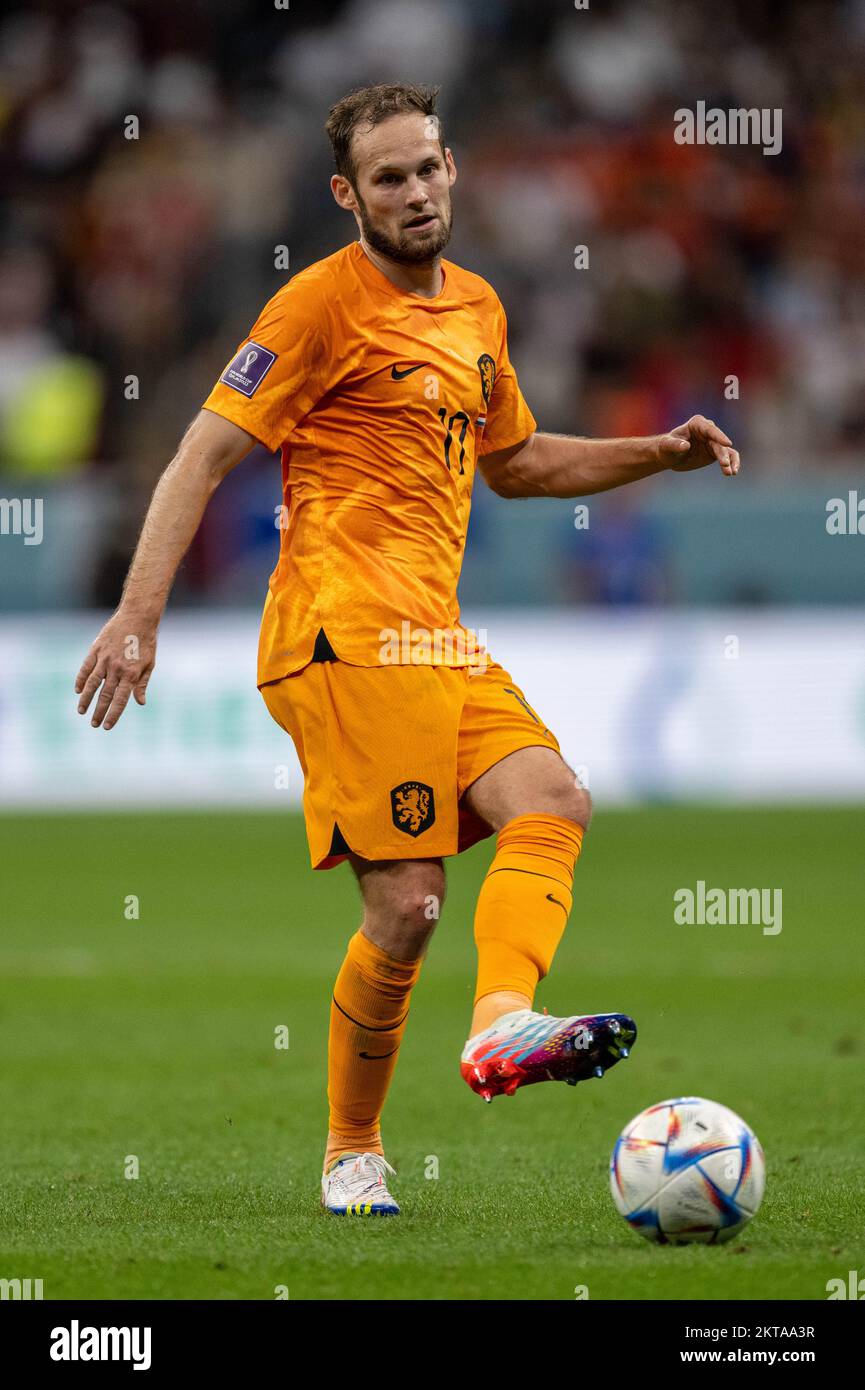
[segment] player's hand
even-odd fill
[[[150,620],[144,622],[119,609],[99,633],[83,661],[75,681],[75,691],[79,696],[78,713],[86,713],[96,692],[102,687],[93,711],[91,722],[93,727],[112,728],[122,714],[131,694],[139,705],[144,705],[146,688],[155,664],[157,625]]]
[[[734,476],[740,472],[739,454],[732,446],[732,442],[714,422],[700,415],[692,417],[684,424],[659,437],[658,450],[661,461],[674,471],[692,471],[717,462],[726,476]]]

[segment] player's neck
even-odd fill
[[[407,292],[430,298],[437,296],[442,289],[443,277],[439,256],[428,263],[413,265],[402,264],[392,260],[371,248],[361,235],[360,244],[365,254],[375,267],[395,286]]]

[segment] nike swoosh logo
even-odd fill
[[[418,370],[422,367],[430,364],[425,361],[402,371],[398,370],[397,366],[393,364],[391,374],[393,380],[401,380]]]
[[[566,917],[568,914],[568,910],[564,904],[550,893],[546,894],[546,899],[559,906],[565,911]]]
[[[362,1050],[359,1054],[360,1057],[369,1060],[379,1060],[393,1055],[399,1049],[395,1047],[392,1051],[385,1054],[370,1054]]]

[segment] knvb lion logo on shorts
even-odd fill
[[[407,781],[391,790],[390,795],[391,799],[393,823],[397,829],[415,838],[435,823],[435,810],[433,788],[419,781]]]

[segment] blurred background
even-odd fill
[[[147,501],[182,432],[262,305],[287,277],[273,265],[277,246],[289,248],[291,274],[355,237],[329,193],[330,153],[322,128],[330,104],[353,85],[395,79],[440,83],[445,135],[459,166],[450,257],[491,280],[509,313],[511,358],[541,429],[598,436],[660,432],[701,411],[728,430],[744,458],[741,478],[673,474],[591,501],[586,527],[568,502],[505,503],[477,486],[461,595],[465,616],[486,629],[494,656],[524,670],[554,643],[562,656],[532,693],[581,765],[594,757],[611,796],[738,793],[750,779],[754,795],[865,791],[865,695],[861,614],[865,536],[827,531],[827,505],[859,488],[865,457],[865,1],[596,4],[582,11],[563,0],[356,0],[275,5],[214,0],[14,5],[0,24],[0,158],[6,195],[0,219],[0,497],[43,499],[43,542],[0,535],[0,748],[6,755],[0,793],[7,800],[87,796],[81,785],[108,756],[73,718],[70,682],[105,610],[115,605]],[[169,775],[192,796],[262,797],[252,755],[271,771],[277,746],[252,685],[256,621],[278,545],[279,460],[258,448],[218,491],[175,586],[151,708],[114,732],[114,769],[127,756],[158,799]],[[782,150],[675,143],[674,111],[695,105],[782,109]],[[193,695],[204,663],[222,682],[204,718]],[[233,774],[211,769],[211,751],[241,760]],[[182,772],[190,747],[205,749],[192,782]],[[70,770],[62,792],[46,748]]]

